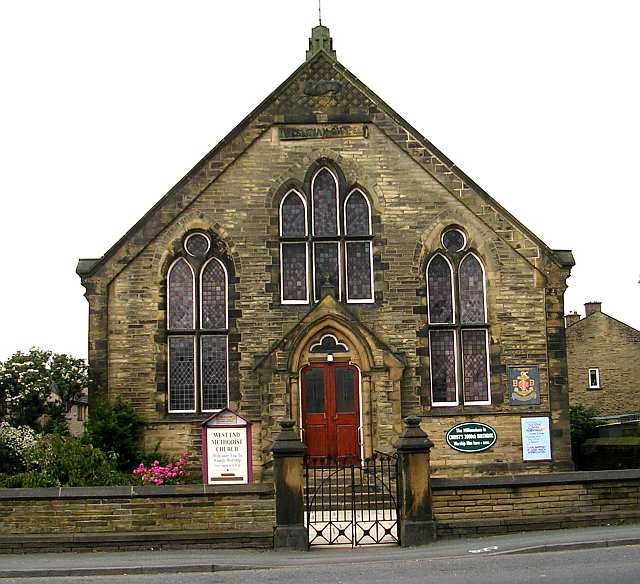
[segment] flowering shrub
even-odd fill
[[[132,474],[140,478],[143,484],[154,485],[167,485],[182,484],[184,478],[188,476],[184,469],[186,453],[183,453],[177,462],[162,466],[158,460],[154,460],[148,468],[144,463],[140,463],[140,465],[134,469]]]
[[[36,442],[37,436],[34,430],[26,426],[13,427],[7,421],[0,421],[0,443],[17,456],[22,458],[28,450],[34,446]]]
[[[26,426],[13,427],[4,420],[0,424],[0,472],[7,472],[12,473],[19,472],[25,468],[36,443],[38,437],[33,429]]]

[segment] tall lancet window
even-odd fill
[[[481,405],[491,403],[490,388],[487,311],[486,313],[486,282],[484,269],[480,260],[475,254],[467,250],[467,241],[463,232],[455,227],[445,231],[442,238],[443,249],[439,250],[428,263],[426,272],[429,332],[431,390],[432,406],[455,406],[461,403]]]
[[[291,190],[283,198],[280,207],[280,235],[281,239],[280,248],[281,268],[280,272],[281,278],[281,299],[283,303],[292,304],[305,304],[309,303],[308,268],[308,248],[307,205],[302,195],[295,190]]]
[[[314,285],[314,301],[320,300],[322,286],[324,282],[329,282],[334,285],[337,295],[341,298],[341,259],[339,234],[338,207],[338,181],[335,175],[327,168],[322,168],[316,173],[311,182],[312,200],[313,235],[312,242]]]
[[[226,267],[220,259],[209,256],[210,242],[208,235],[200,232],[188,236],[184,243],[184,255],[173,262],[168,271],[167,281],[168,412],[173,413],[191,413],[216,411],[228,405],[228,276]]]
[[[280,254],[280,280],[281,300],[282,304],[305,304],[321,300],[323,284],[329,283],[333,286],[337,299],[352,303],[374,303],[373,250],[372,215],[371,204],[365,193],[359,188],[341,192],[340,183],[334,171],[327,167],[322,167],[311,177],[309,197],[302,190],[290,189],[281,200],[279,210]]]
[[[345,247],[346,265],[346,292],[347,302],[374,302],[373,259],[371,221],[371,211],[369,201],[359,189],[354,189],[347,197],[344,204]]]

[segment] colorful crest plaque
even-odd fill
[[[532,366],[508,367],[509,377],[509,392],[511,405],[536,405],[540,403],[540,392],[539,369],[537,365]]]

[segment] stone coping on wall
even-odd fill
[[[90,487],[17,488],[0,488],[0,500],[55,499],[90,499],[121,498],[193,496],[258,495],[271,495],[275,492],[272,484],[233,485],[203,485],[132,486]]]
[[[438,478],[431,478],[431,484],[432,490],[476,488],[491,487],[527,486],[561,484],[569,484],[597,482],[640,479],[640,469],[627,469],[625,470],[583,471],[537,474],[539,475],[512,475],[458,478],[454,479]]]

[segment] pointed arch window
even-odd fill
[[[346,264],[346,294],[347,302],[374,302],[373,264],[372,235],[371,222],[371,210],[369,202],[365,195],[358,189],[354,189],[347,197],[344,204],[345,248]]]
[[[359,189],[353,189],[343,200],[341,196],[338,178],[330,168],[322,167],[312,177],[310,186],[311,190],[309,200],[298,190],[293,189],[287,192],[281,201],[279,212],[280,242],[280,273],[281,303],[286,304],[308,304],[311,298],[315,303],[321,299],[321,288],[326,281],[335,287],[337,299],[343,298],[350,303],[374,302],[373,258],[371,216],[371,205],[366,195]]]
[[[426,272],[429,333],[431,396],[432,406],[455,406],[461,404],[485,405],[491,403],[489,366],[488,357],[488,327],[486,307],[486,281],[484,269],[479,258],[472,252],[465,252],[466,238],[462,235],[448,235],[446,231],[443,241],[455,241],[454,251],[440,250],[429,261]]]
[[[169,268],[167,280],[168,412],[173,413],[191,413],[216,411],[228,405],[228,274],[224,263],[216,257],[206,257],[211,244],[207,235],[198,233],[198,254],[194,255],[193,235],[186,238],[184,247],[185,255],[175,260]]]
[[[280,271],[281,287],[281,301],[285,304],[307,304],[309,300],[308,271],[308,242],[307,206],[303,196],[295,190],[290,190],[283,198],[280,207],[280,249],[281,267]]]

